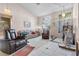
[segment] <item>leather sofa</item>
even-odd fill
[[[25,46],[26,44],[27,46],[27,39],[26,41],[25,37],[21,36],[17,36],[15,30],[13,29],[8,29],[10,30],[5,30],[5,39],[0,41],[1,47],[1,51],[6,52],[4,53],[10,54]]]

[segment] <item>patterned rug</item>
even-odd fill
[[[23,48],[15,52],[12,56],[26,56],[35,48],[29,45],[27,46],[26,46]]]

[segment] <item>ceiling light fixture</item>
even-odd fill
[[[8,7],[8,4],[6,4],[6,8],[4,10],[4,14],[7,15],[11,15],[11,11]]]

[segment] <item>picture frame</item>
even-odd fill
[[[31,27],[31,23],[28,21],[24,21],[24,27],[30,28]]]

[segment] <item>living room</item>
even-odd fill
[[[76,42],[75,36],[77,36],[78,32],[76,33],[75,29],[76,30],[78,26],[78,17],[77,13],[78,15],[78,9],[77,11],[79,4],[71,3],[0,3],[0,55],[7,56],[11,55],[12,56],[73,56],[78,55],[78,47],[75,42]],[[68,36],[70,36],[69,39],[68,41]],[[76,23],[73,23],[74,22]],[[57,49],[59,50],[56,50]],[[55,51],[57,52],[54,52]]]

